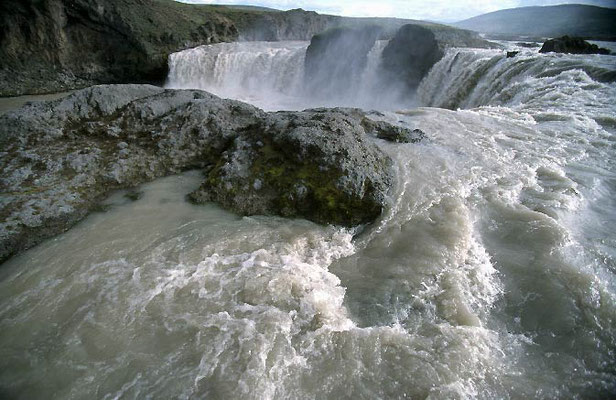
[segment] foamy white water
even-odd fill
[[[268,110],[278,108],[283,104],[293,104],[303,91],[304,59],[309,42],[236,42],[202,46],[169,55],[170,72],[166,86],[173,88],[192,88],[203,89],[222,97],[231,98],[253,103],[258,103],[260,107]]]
[[[402,101],[397,92],[393,93],[390,87],[387,91],[380,80],[381,72],[381,55],[388,41],[378,39],[367,56],[367,61],[363,72],[354,78],[353,83],[346,91],[338,93],[333,89],[336,85],[327,74],[320,79],[320,84],[325,86],[316,88],[304,78],[304,62],[309,42],[294,41],[288,42],[249,42],[227,43],[202,46],[172,54],[169,59],[169,74],[166,87],[182,89],[187,88],[207,90],[222,97],[248,102],[268,111],[284,109],[289,110],[299,110],[311,107],[355,107],[384,110],[410,104],[415,100]]]
[[[497,50],[450,50],[422,83],[419,94],[427,107],[373,116],[426,132],[428,138],[418,145],[377,142],[395,161],[397,181],[386,213],[369,229],[353,239],[354,232],[298,220],[264,217],[239,218],[214,206],[192,206],[183,197],[200,182],[196,172],[145,184],[143,198],[131,203],[119,193],[110,199],[111,211],[92,215],[72,230],[7,262],[0,271],[0,394],[10,398],[166,398],[251,399],[360,398],[501,399],[610,398],[616,396],[616,170],[616,85],[602,79],[616,70],[616,57],[541,55],[527,51],[510,60]],[[245,61],[197,71],[207,85],[234,76],[252,77]],[[290,71],[272,61],[260,73],[267,90],[250,92],[257,104],[270,102],[269,95],[279,93],[277,71]],[[276,54],[279,44],[270,51],[258,43],[256,53]],[[291,108],[303,104],[292,94]],[[298,61],[288,53],[279,62]],[[365,82],[372,73],[368,63]]]

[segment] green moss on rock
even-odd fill
[[[382,212],[384,195],[388,186],[388,158],[372,145],[358,139],[356,135],[365,135],[359,120],[345,120],[344,116],[326,112],[315,112],[300,124],[293,121],[283,124],[275,129],[264,127],[253,129],[246,137],[229,148],[207,175],[203,187],[193,194],[191,198],[201,201],[213,200],[245,215],[260,214],[271,214],[289,217],[302,217],[320,223],[350,226],[372,222]],[[312,126],[314,134],[298,135],[296,129],[305,129],[305,125]],[[339,146],[331,144],[332,136],[338,136]],[[373,162],[361,162],[368,159]]]

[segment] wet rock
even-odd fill
[[[596,44],[592,44],[578,37],[563,36],[558,38],[547,40],[543,45],[539,51],[539,53],[547,53],[551,52],[577,54],[611,54],[608,49],[598,47]]]
[[[512,58],[516,56],[519,52],[520,51],[507,51],[506,56],[506,58]]]
[[[516,45],[522,47],[526,48],[530,48],[541,47],[541,45],[537,43],[533,42],[517,42]]]
[[[446,49],[450,47],[463,47],[486,48],[496,47],[496,45],[480,38],[474,32],[433,24],[407,24],[400,28],[386,46],[382,53],[383,84],[392,90],[404,93],[414,92],[423,78],[429,71],[444,55]]]
[[[418,87],[420,82],[432,67],[435,64],[443,57],[444,53],[443,49],[439,44],[433,32],[429,29],[422,26],[409,24],[402,27],[384,49],[382,57],[382,64],[390,82],[397,82],[406,86],[408,91],[413,91]]]
[[[143,192],[132,189],[128,191],[127,192],[124,196],[124,197],[133,202],[139,200],[143,196]]]
[[[196,202],[215,201],[242,214],[271,214],[289,217],[303,217],[319,223],[329,223],[349,226],[371,222],[380,215],[388,188],[391,184],[390,161],[369,139],[361,124],[361,120],[349,114],[333,110],[313,110],[301,112],[284,112],[271,114],[235,139],[218,163],[208,174],[205,183],[190,197]]]
[[[425,133],[419,129],[412,130],[399,126],[392,125],[383,121],[374,121],[365,117],[362,123],[367,132],[374,134],[378,138],[389,141],[399,143],[417,143],[426,137]]]
[[[348,226],[369,223],[379,216],[385,204],[385,195],[392,182],[390,160],[373,142],[366,126],[376,126],[378,131],[397,133],[397,129],[382,122],[371,124],[360,110],[322,109],[293,112],[266,113],[245,103],[221,99],[206,92],[195,90],[168,90],[146,85],[104,85],[80,90],[63,99],[41,103],[32,103],[0,117],[0,261],[43,240],[65,230],[95,209],[112,190],[130,188],[141,183],[189,169],[201,168],[205,175],[204,183],[190,197],[194,202],[214,201],[242,215],[264,214],[306,218],[317,222]]]
[[[407,24],[400,27],[384,49],[382,56],[382,85],[390,91],[397,92],[404,96],[414,92],[432,67],[444,56],[446,49],[453,47],[496,48],[500,46],[480,38],[476,33],[464,30],[436,24]]]

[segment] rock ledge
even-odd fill
[[[204,91],[192,90],[169,90],[147,85],[103,85],[80,90],[63,99],[49,102],[32,103],[0,117],[0,216],[0,261],[70,227],[82,218],[113,190],[128,187],[188,169],[202,168],[205,177],[202,186],[188,197],[196,202],[214,201],[242,215],[264,214],[306,218],[318,223],[348,226],[369,223],[379,216],[385,204],[386,194],[392,183],[391,160],[375,145],[374,135],[397,141],[414,141],[422,138],[415,133],[381,122],[370,121],[362,111],[354,109],[321,109],[298,112],[267,113],[245,103],[221,99]]]

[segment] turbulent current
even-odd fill
[[[468,399],[604,399],[616,396],[616,57],[540,54],[524,48],[515,58],[506,58],[502,50],[451,49],[422,82],[413,101],[424,108],[396,107],[378,101],[378,58],[384,44],[376,42],[355,95],[340,103],[381,109],[380,119],[425,131],[427,138],[419,144],[377,143],[395,160],[396,182],[387,210],[375,224],[362,232],[273,217],[238,217],[213,206],[194,206],[183,199],[201,180],[195,171],[143,185],[141,198],[131,201],[121,192],[107,200],[107,211],[93,214],[73,229],[8,261],[0,270],[0,396],[15,398],[128,399],[136,398],[281,399]],[[328,104],[320,99],[302,97],[304,42],[270,44],[225,44],[190,50],[171,56],[169,86],[202,88],[272,109]]]

